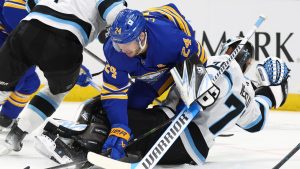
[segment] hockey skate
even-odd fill
[[[14,122],[14,120],[9,119],[2,115],[0,115],[0,141],[1,139],[0,144],[1,142],[0,149],[0,155],[4,155],[9,153],[10,152],[12,151],[5,146],[5,142],[4,141],[7,134],[11,129],[12,126]]]
[[[8,118],[2,115],[0,115],[0,131],[1,135],[3,133],[8,133],[8,132],[11,128],[14,122],[14,120]]]
[[[22,142],[25,137],[28,133],[21,130],[17,125],[17,123],[14,123],[10,131],[6,137],[4,145],[10,150],[16,151],[16,152],[20,151],[23,145]]]

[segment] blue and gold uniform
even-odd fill
[[[111,38],[106,41],[104,45],[104,52],[107,62],[103,76],[104,83],[101,98],[103,102],[103,106],[107,113],[111,124],[123,124],[128,125],[127,108],[146,108],[154,99],[165,91],[173,84],[173,80],[169,70],[182,61],[194,54],[197,54],[202,63],[206,63],[206,56],[203,48],[195,39],[195,34],[190,24],[185,19],[174,4],[169,4],[164,6],[147,10],[143,14],[146,20],[145,30],[147,34],[148,47],[144,55],[139,55],[132,58],[128,57],[126,54],[116,51],[113,46]],[[134,77],[136,82],[130,85],[128,76]]]
[[[23,109],[30,98],[31,94],[35,92],[40,86],[40,81],[35,71],[35,67],[31,67],[19,81],[15,89],[7,99],[4,103],[0,103],[3,104],[0,114],[6,117],[11,119],[15,119]],[[28,13],[25,6],[25,0],[1,0],[0,3],[0,46],[2,46],[6,39],[8,35],[19,23]]]
[[[4,26],[5,31],[8,33],[10,33],[19,23],[28,13],[26,10],[25,4],[26,4],[25,0],[5,0],[5,2],[3,1],[1,1],[1,18],[0,16],[1,22]]]

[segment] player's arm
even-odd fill
[[[264,63],[257,66],[258,74],[258,78],[260,82],[259,87],[255,91],[255,95],[254,102],[250,105],[242,116],[237,124],[244,129],[250,132],[256,132],[261,130],[264,126],[266,119],[268,116],[269,109],[273,107],[277,108],[281,106],[285,103],[287,97],[288,89],[288,84],[289,70],[286,65],[282,60],[275,58],[269,58],[264,61]],[[273,68],[279,68],[279,70]]]
[[[181,45],[179,49],[181,50],[180,58],[185,60],[185,59],[194,55],[195,54],[197,55],[199,59],[202,64],[206,64],[207,58],[206,54],[204,49],[200,43],[196,41],[195,37],[195,33],[192,27],[189,23],[181,13],[176,6],[176,5],[171,3],[163,7],[162,7],[165,13],[166,11],[173,19],[176,24],[181,30],[181,41]]]
[[[248,106],[245,111],[242,115],[238,120],[236,124],[240,127],[249,132],[257,132],[263,129],[265,123],[268,117],[269,111],[272,105],[272,104],[269,98],[265,96],[259,95],[257,92],[253,98],[252,96],[253,99]]]
[[[129,86],[128,72],[122,70],[118,70],[116,66],[106,63],[103,74],[103,86],[101,94],[101,99],[103,104],[103,108],[107,111],[108,118],[111,124],[121,124],[128,125],[127,108],[127,102],[128,98],[127,93]]]
[[[106,152],[111,149],[110,157],[117,160],[125,156],[125,149],[127,145],[130,138],[131,130],[128,125],[128,119],[127,108],[128,98],[127,93],[129,86],[128,73],[124,71],[117,70],[117,68],[107,63],[104,70],[103,75],[103,88],[101,94],[101,100],[104,108],[107,113],[107,116],[111,125],[111,129],[109,135],[102,148],[102,152]]]
[[[174,31],[172,37],[169,38],[174,38],[175,41],[171,41],[170,46],[172,49],[175,48],[177,49],[179,54],[179,58],[176,58],[177,63],[181,62],[197,53],[197,55],[201,63],[205,65],[207,58],[205,51],[201,44],[195,40],[195,33],[192,27],[178,9],[175,4],[170,3],[170,4],[157,8],[152,8],[146,11],[152,13],[153,12],[158,13],[163,16],[167,18],[175,24],[177,28],[172,30],[167,29],[169,30],[167,31]]]
[[[125,0],[99,0],[97,4],[97,7],[100,15],[103,20],[107,22],[108,25],[111,25],[115,19],[119,12],[127,7],[127,4]]]
[[[180,34],[178,39],[176,39],[178,44],[177,45],[178,49],[180,53],[178,60],[179,61],[181,62],[185,60],[195,54],[196,54],[198,58],[202,64],[205,64],[207,60],[207,57],[204,48],[200,43],[196,41],[194,37],[190,36],[189,36],[183,32]]]

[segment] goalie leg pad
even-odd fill
[[[58,136],[52,135],[52,134],[48,132],[44,132],[44,133],[40,135],[35,137],[35,149],[43,155],[61,164],[63,164],[78,160],[82,160],[85,159],[86,154],[82,151],[76,151],[70,148],[63,140],[63,139]]]

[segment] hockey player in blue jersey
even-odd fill
[[[5,127],[11,126],[13,122],[18,116],[25,106],[29,100],[31,95],[38,89],[40,85],[40,81],[36,72],[35,71],[35,66],[29,68],[20,80],[12,92],[5,95],[0,100],[0,105],[2,105],[0,115],[0,128]],[[4,0],[0,2],[0,47],[2,46],[6,39],[8,35],[28,13],[25,7],[25,0],[19,0],[15,1],[11,0],[4,1]]]
[[[86,79],[88,70],[81,67],[83,58],[82,57],[83,48],[96,38],[100,31],[104,30],[107,24],[111,24],[119,11],[126,8],[125,1],[121,0],[100,0],[88,0],[84,1],[78,0],[66,0],[62,1],[44,0],[41,1],[27,0],[27,6],[31,11],[20,23],[11,34],[7,37],[6,42],[0,50],[0,99],[4,99],[16,86],[20,78],[29,67],[37,65],[42,71],[49,84],[31,100],[28,108],[24,110],[24,116],[14,125],[6,137],[5,144],[10,150],[19,151],[22,147],[22,141],[27,134],[31,132],[43,123],[46,118],[52,115],[62,101],[64,97],[73,86],[80,83],[84,85],[89,83],[83,79]],[[84,75],[81,79],[79,75]]]
[[[115,159],[120,159],[125,155],[124,150],[131,136],[131,130],[128,124],[127,108],[132,108],[145,109],[153,100],[164,92],[173,84],[173,80],[169,71],[177,64],[183,61],[193,55],[197,55],[198,58],[204,65],[206,60],[204,49],[195,39],[195,35],[191,26],[173,3],[157,8],[152,8],[142,13],[136,10],[132,10],[126,9],[120,12],[110,29],[110,36],[105,43],[103,48],[105,56],[107,60],[103,75],[103,89],[101,93],[101,98],[104,108],[108,114],[108,118],[111,124],[111,132],[106,142],[103,147],[103,152],[112,149],[110,156]],[[135,83],[130,85],[128,76],[135,78]]]

